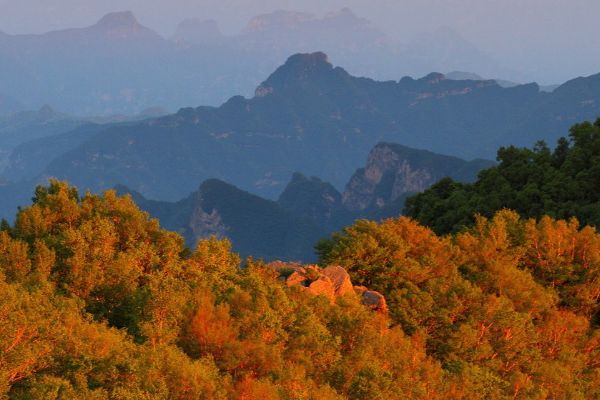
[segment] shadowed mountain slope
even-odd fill
[[[254,98],[234,97],[219,107],[184,108],[175,114],[128,127],[115,127],[97,134],[78,147],[56,159],[45,169],[45,174],[66,179],[80,187],[88,187],[94,191],[109,188],[120,182],[150,198],[176,200],[185,196],[201,181],[210,178],[222,179],[242,189],[269,198],[276,198],[293,172],[298,171],[323,178],[339,190],[375,144],[384,141],[468,159],[494,158],[497,148],[508,145],[527,146],[541,139],[552,142],[569,128],[571,121],[594,117],[600,110],[595,100],[600,100],[600,75],[581,79],[588,85],[586,91],[577,91],[570,87],[583,84],[576,80],[566,83],[552,93],[540,92],[536,84],[503,88],[493,81],[447,80],[442,74],[434,73],[420,79],[404,78],[398,82],[382,82],[352,76],[340,67],[334,67],[323,53],[296,54],[257,87]]]

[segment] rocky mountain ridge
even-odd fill
[[[260,86],[270,92],[248,99],[236,95],[219,108],[205,107],[181,109],[177,114],[155,119],[133,126],[108,129],[87,140],[76,149],[66,152],[49,164],[43,174],[67,179],[75,185],[96,191],[122,183],[150,198],[176,200],[186,195],[202,180],[214,177],[227,181],[243,189],[270,198],[276,198],[293,171],[302,171],[310,175],[319,176],[339,187],[343,186],[361,158],[379,141],[385,138],[410,140],[409,136],[398,137],[409,121],[402,114],[410,108],[415,109],[429,104],[431,100],[452,96],[463,96],[490,88],[503,90],[492,82],[450,81],[437,73],[420,80],[404,79],[399,82],[377,82],[369,79],[353,77],[340,67],[334,68],[323,53],[293,55]],[[155,150],[161,157],[151,156]]]
[[[172,38],[163,38],[150,28],[141,25],[130,11],[109,13],[92,26],[54,31],[43,34],[0,35],[0,54],[3,60],[0,72],[0,92],[13,97],[29,108],[36,109],[47,103],[68,113],[82,116],[137,113],[146,108],[158,105],[173,110],[189,106],[221,104],[236,93],[249,96],[265,76],[279,65],[292,53],[324,51],[354,74],[381,79],[397,79],[409,75],[421,76],[434,69],[441,71],[472,68],[489,76],[503,76],[504,72],[498,68],[499,62],[456,39],[459,35],[454,33],[452,57],[441,51],[441,47],[427,42],[448,42],[448,35],[436,34],[407,46],[390,40],[370,22],[357,16],[347,8],[322,17],[290,11],[280,11],[254,17],[243,32],[235,36],[227,37],[220,33],[216,21],[186,20],[180,24]]]
[[[451,80],[439,73],[432,73],[421,79],[404,78],[399,81],[377,81],[353,76],[342,68],[333,66],[323,52],[293,55],[257,87],[257,95],[249,99],[236,95],[219,107],[185,108],[174,114],[141,122],[69,131],[34,143],[47,157],[43,157],[26,142],[14,149],[12,160],[6,169],[13,171],[3,187],[3,199],[16,199],[14,182],[24,187],[21,196],[24,202],[35,185],[52,176],[95,192],[123,184],[151,199],[174,201],[185,197],[206,179],[215,178],[228,182],[243,190],[271,199],[278,198],[294,171],[300,171],[307,176],[318,176],[341,191],[368,152],[379,142],[383,141],[450,155],[469,160],[480,158],[492,159],[501,145],[529,146],[541,139],[550,144],[567,131],[574,121],[593,119],[600,113],[600,74],[567,82],[551,93],[541,92],[535,83],[505,89],[493,81]],[[20,202],[4,200],[4,209],[11,213]]]
[[[350,224],[357,218],[380,219],[399,216],[403,208],[404,198],[430,186],[439,178],[449,176],[456,178],[468,176],[475,177],[481,168],[493,165],[491,161],[472,163],[457,158],[409,148],[391,143],[379,143],[369,154],[366,168],[359,169],[347,185],[343,197],[331,184],[313,176],[308,177],[296,171],[276,202],[261,198],[220,180],[210,179],[203,182],[198,191],[176,203],[152,201],[124,187],[119,187],[119,194],[130,193],[140,208],[149,212],[151,216],[159,219],[164,227],[182,234],[191,248],[199,239],[207,239],[213,236],[231,240],[233,250],[243,257],[250,255],[261,258],[266,261],[281,260],[297,260],[312,263],[315,259],[313,247],[318,240]],[[329,287],[328,282],[314,282],[315,287]],[[396,190],[388,190],[389,184]],[[382,177],[393,177],[392,181]],[[408,170],[411,174],[401,173]]]
[[[47,104],[37,110],[16,110],[5,115],[0,115],[0,179],[6,182],[32,179],[39,175],[53,158],[76,146],[94,134],[106,129],[113,124],[126,123],[134,123],[138,121],[159,117],[169,113],[159,107],[153,107],[133,116],[118,115],[83,118],[70,115],[57,111]]]

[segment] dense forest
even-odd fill
[[[351,292],[335,300],[287,285],[270,266],[249,258],[243,262],[231,252],[228,240],[200,240],[195,250],[186,249],[179,234],[165,231],[127,196],[117,197],[114,191],[82,196],[65,182],[51,181],[50,186],[37,188],[30,206],[19,209],[14,224],[2,223],[0,240],[0,394],[5,399],[342,399],[597,398],[600,394],[600,335],[597,315],[600,292],[600,237],[592,227],[581,227],[576,220],[526,219],[511,211],[500,211],[491,218],[478,217],[474,227],[443,237],[405,217],[380,222],[360,221],[318,244],[321,267],[337,263],[348,270],[354,282],[386,295],[388,311],[372,312]]]
[[[512,146],[499,148],[498,155],[499,166],[481,171],[476,182],[467,184],[456,182],[449,178],[442,179],[430,188],[406,201],[405,214],[432,228],[438,234],[460,231],[465,225],[474,225],[476,213],[488,218],[503,208],[515,210],[523,217],[536,218],[545,215],[560,219],[575,217],[584,225],[599,226],[600,219],[600,117],[594,123],[584,122],[572,126],[568,137],[560,137],[553,152],[543,141],[538,142],[533,149]]]
[[[65,181],[51,180],[48,186],[37,186],[31,205],[19,209],[13,224],[3,220],[0,229],[0,399],[457,399],[600,399],[600,236],[594,226],[598,225],[600,122],[575,124],[552,152],[542,141],[534,149],[500,148],[497,166],[481,172],[478,181],[466,185],[445,179],[407,202],[410,215],[381,221],[360,220],[316,244],[319,262],[306,268],[317,279],[319,269],[338,264],[348,272],[354,285],[384,294],[387,307],[374,310],[363,304],[354,290],[335,298],[313,294],[285,281],[298,263],[267,263],[250,257],[242,261],[226,239],[201,239],[191,251],[178,233],[167,231],[137,207],[130,195],[118,196],[114,190],[82,195]]]

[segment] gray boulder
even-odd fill
[[[361,302],[370,308],[375,311],[383,312],[387,312],[387,307],[385,297],[381,294],[379,292],[366,290],[362,294]]]

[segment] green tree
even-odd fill
[[[561,219],[577,218],[582,224],[595,226],[600,223],[600,155],[600,118],[593,124],[587,122],[576,124],[570,129],[569,138],[560,138],[553,152],[544,142],[539,142],[532,148],[501,147],[498,151],[499,166],[480,172],[478,181],[467,185],[455,183],[447,178],[439,182],[423,192],[406,200],[404,214],[413,218],[430,227],[438,234],[458,232],[465,226],[472,226],[475,222],[473,217],[476,213],[490,219],[495,212],[505,208],[514,210],[525,218],[539,218],[545,215]]]

